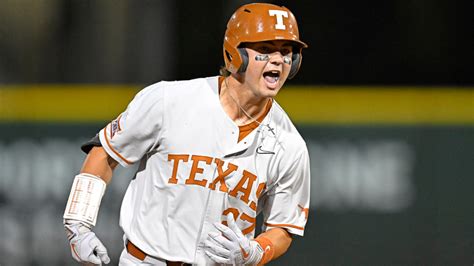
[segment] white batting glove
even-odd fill
[[[206,253],[211,259],[217,263],[237,265],[256,265],[262,259],[264,252],[260,245],[256,241],[247,239],[234,221],[233,215],[228,215],[227,218],[228,227],[220,223],[215,223],[214,225],[219,232],[210,232],[205,244],[207,248]]]
[[[66,223],[64,224],[67,236],[70,243],[72,257],[77,261],[81,263],[91,263],[101,265],[102,262],[108,264],[110,260],[105,247],[93,232],[86,226],[81,223]]]

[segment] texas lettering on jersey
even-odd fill
[[[178,176],[188,176],[182,182],[187,185],[195,185],[207,188],[211,190],[218,190],[227,194],[232,197],[238,199],[253,210],[254,214],[250,215],[236,208],[229,208],[223,211],[224,217],[229,213],[233,213],[234,217],[238,217],[242,220],[249,222],[251,226],[242,230],[245,235],[254,231],[256,218],[255,215],[257,208],[257,201],[266,186],[265,182],[255,184],[258,179],[256,175],[247,170],[239,171],[238,166],[229,162],[225,168],[224,161],[218,158],[200,155],[178,154],[168,154],[168,160],[172,165],[172,172],[171,176],[168,180],[168,184],[178,184]],[[241,172],[241,175],[236,175],[239,181],[232,187],[228,187],[226,180],[229,176]],[[212,179],[214,172],[206,173],[204,168],[200,167],[204,164],[214,166],[217,171],[217,176]],[[190,169],[189,174],[183,173],[182,168]]]

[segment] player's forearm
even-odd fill
[[[90,151],[85,160],[80,174],[75,176],[64,214],[63,219],[64,224],[71,249],[71,254],[76,261],[89,265],[89,261],[95,264],[109,263],[110,259],[107,253],[107,250],[92,230],[96,223],[101,201],[106,189],[106,183],[110,182],[113,170],[117,164],[107,154],[102,147],[95,147]]]
[[[85,173],[91,174],[99,177],[104,180],[108,184],[111,180],[113,171],[118,164],[115,160],[112,159],[102,147],[94,147],[88,154],[83,164],[82,168],[80,172]]]
[[[273,256],[271,257],[271,261],[279,257],[285,253],[287,251],[291,244],[292,240],[291,234],[288,233],[285,229],[281,228],[273,228],[269,230],[260,234],[256,239],[257,240],[265,238],[271,242],[273,250]]]
[[[75,176],[71,189],[70,195],[68,199],[64,216],[64,220],[65,224],[71,224],[80,222],[86,225],[89,229],[95,226],[96,221],[100,206],[101,201],[106,189],[107,184],[111,181],[113,170],[118,165],[106,152],[102,147],[94,147],[89,152],[83,164],[80,174]]]

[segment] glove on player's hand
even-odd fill
[[[65,223],[64,225],[68,239],[70,243],[71,250],[72,256],[75,260],[81,263],[86,263],[88,262],[100,265],[102,262],[106,264],[110,263],[110,258],[108,256],[106,248],[96,236],[89,228],[84,225],[80,223]]]
[[[236,224],[232,215],[228,215],[227,218],[228,227],[220,223],[215,223],[214,225],[221,233],[214,232],[210,232],[206,244],[207,248],[206,253],[212,260],[218,263],[237,265],[245,265],[243,264],[255,265],[260,261],[263,256],[264,251],[257,242],[246,238]]]

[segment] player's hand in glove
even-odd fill
[[[259,263],[263,256],[264,252],[260,245],[256,241],[247,239],[238,227],[234,220],[233,215],[229,214],[227,218],[228,227],[220,223],[215,223],[214,225],[218,230],[220,232],[210,232],[207,240],[206,241],[206,253],[214,262],[219,263],[237,265],[255,265]]]
[[[93,232],[86,226],[81,223],[70,223],[66,222],[64,225],[68,239],[70,243],[71,250],[72,256],[75,260],[81,263],[90,263],[97,264],[101,265],[102,262],[108,264],[110,260],[105,247]]]

